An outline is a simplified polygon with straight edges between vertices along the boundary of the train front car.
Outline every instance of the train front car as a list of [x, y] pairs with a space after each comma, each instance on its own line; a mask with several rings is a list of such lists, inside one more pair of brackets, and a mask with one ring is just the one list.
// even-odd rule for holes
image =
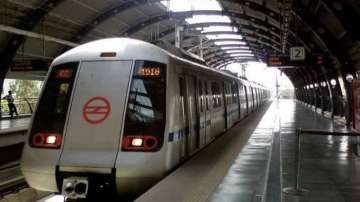
[[100, 40], [79, 46], [58, 57], [53, 63], [32, 121], [27, 143], [24, 148], [21, 164], [21, 169], [29, 185], [35, 189], [55, 192], [59, 191], [69, 198], [74, 199], [92, 197], [93, 193], [107, 195], [111, 193], [134, 194], [141, 192], [160, 179], [165, 172], [164, 151], [166, 99], [166, 74], [169, 57], [160, 49], [150, 44], [137, 40], [118, 38]]

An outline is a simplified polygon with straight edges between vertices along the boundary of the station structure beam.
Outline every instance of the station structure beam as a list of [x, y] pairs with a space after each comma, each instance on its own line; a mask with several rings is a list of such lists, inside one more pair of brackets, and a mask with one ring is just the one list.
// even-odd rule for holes
[[[6, 45], [3, 48], [3, 50], [0, 55], [0, 89], [3, 89], [3, 82], [13, 60], [19, 48], [26, 40], [26, 36], [22, 35], [14, 34], [10, 38]], [[23, 21], [20, 25], [17, 26], [18, 28], [23, 30], [30, 31], [34, 29], [36, 25], [38, 25], [45, 16], [58, 5], [66, 0], [46, 0], [37, 8], [30, 13], [27, 18], [28, 20]]]

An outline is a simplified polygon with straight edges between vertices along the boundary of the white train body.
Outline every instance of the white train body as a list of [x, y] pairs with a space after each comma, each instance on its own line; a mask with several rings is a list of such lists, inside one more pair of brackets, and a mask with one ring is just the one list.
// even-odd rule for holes
[[33, 118], [27, 144], [25, 145], [21, 162], [21, 169], [29, 185], [36, 189], [56, 192], [60, 191], [64, 192], [64, 180], [78, 179], [88, 182], [85, 195], [88, 190], [110, 189], [120, 194], [132, 194], [142, 192], [159, 180], [182, 161], [211, 142], [216, 137], [264, 103], [269, 97], [269, 92], [260, 86], [219, 71], [214, 70], [171, 54], [151, 44], [133, 39], [113, 38], [91, 42], [72, 49], [54, 60]]

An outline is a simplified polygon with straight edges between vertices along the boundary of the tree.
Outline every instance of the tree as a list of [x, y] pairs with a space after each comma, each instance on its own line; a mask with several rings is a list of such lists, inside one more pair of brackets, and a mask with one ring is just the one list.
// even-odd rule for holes
[[9, 87], [10, 89], [17, 98], [36, 98], [38, 97], [40, 92], [40, 88], [39, 81], [25, 80], [16, 80], [15, 83], [11, 84], [10, 85]]

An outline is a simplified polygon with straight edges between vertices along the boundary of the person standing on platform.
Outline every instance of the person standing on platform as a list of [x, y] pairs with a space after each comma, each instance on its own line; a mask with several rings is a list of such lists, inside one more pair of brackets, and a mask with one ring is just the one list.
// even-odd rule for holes
[[5, 96], [1, 99], [6, 99], [8, 103], [9, 113], [9, 114], [11, 117], [12, 119], [13, 117], [13, 115], [14, 111], [17, 117], [18, 115], [17, 109], [14, 103], [14, 99], [12, 95], [12, 91], [8, 91], [8, 95]]

